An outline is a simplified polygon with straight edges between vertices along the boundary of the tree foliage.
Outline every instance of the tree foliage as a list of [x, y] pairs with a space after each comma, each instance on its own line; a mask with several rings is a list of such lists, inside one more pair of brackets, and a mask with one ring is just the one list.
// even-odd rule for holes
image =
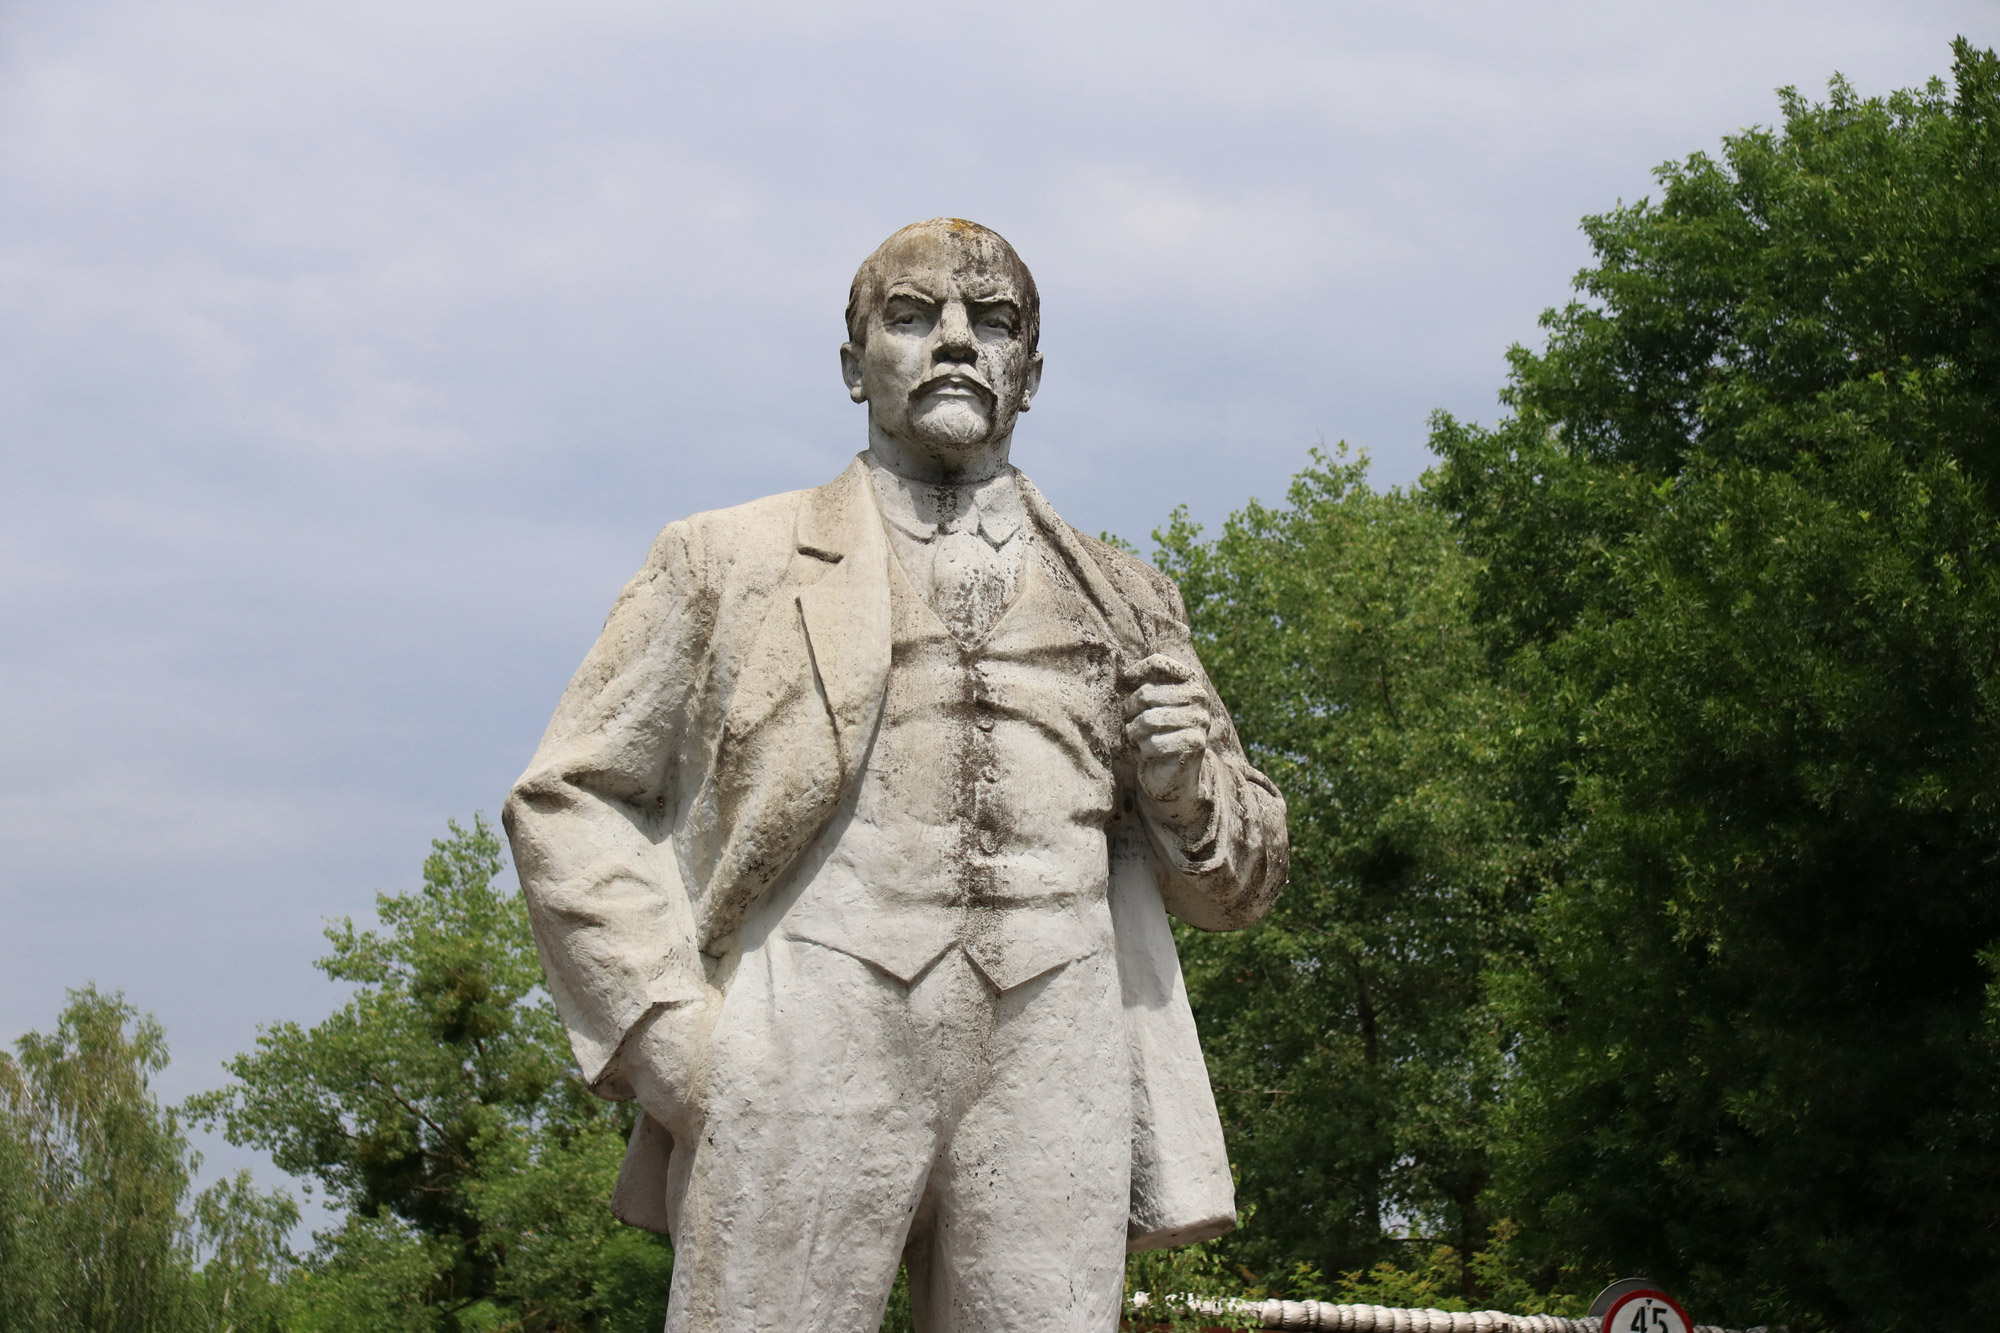
[[243, 1173], [194, 1193], [197, 1164], [179, 1113], [158, 1103], [149, 1082], [169, 1061], [160, 1026], [115, 995], [89, 987], [72, 992], [53, 1033], [29, 1033], [17, 1042], [17, 1058], [0, 1055], [0, 1333], [231, 1333], [275, 1333], [280, 1306], [276, 1287], [291, 1263], [283, 1239], [298, 1215], [289, 1200], [256, 1192]]
[[1503, 988], [1520, 1041], [1499, 1198], [1538, 1253], [1647, 1272], [1674, 1285], [1707, 1321], [1854, 1328], [1956, 1328], [2000, 1294], [2000, 1131], [1993, 962], [2000, 935], [2000, 718], [2000, 61], [1957, 43], [1953, 83], [1864, 100], [1837, 79], [1824, 104], [1783, 93], [1784, 126], [1727, 137], [1719, 159], [1699, 154], [1660, 170], [1661, 197], [1586, 220], [1597, 262], [1578, 278], [1583, 299], [1545, 316], [1546, 351], [1513, 350], [1507, 417], [1490, 429], [1437, 419], [1438, 493], [1478, 566], [1476, 606], [1499, 672], [1529, 704], [1507, 762], [1514, 806], [1537, 854], [1531, 951]]
[[[1482, 976], [1491, 953], [1506, 946], [1521, 874], [1492, 763], [1510, 705], [1490, 679], [1469, 612], [1474, 569], [1453, 540], [1447, 520], [1416, 491], [1370, 489], [1360, 461], [1316, 455], [1279, 509], [1252, 503], [1209, 541], [1180, 513], [1159, 536], [1161, 566], [1180, 582], [1200, 651], [1256, 761], [1287, 794], [1292, 844], [1291, 882], [1273, 913], [1254, 930], [1221, 936], [1182, 930], [1182, 957], [1243, 1191], [1256, 1219], [1227, 1249], [1263, 1286], [1299, 1293], [1312, 1271], [1338, 1275], [1399, 1257], [1409, 1233], [1469, 1254], [1483, 1248], [1492, 1223], [1482, 1199], [1490, 1175], [1489, 1113], [1500, 1087], [1502, 1044]], [[1476, 1291], [1476, 1278], [1460, 1274], [1460, 1295]]]
[[618, 1226], [606, 1203], [631, 1123], [629, 1108], [595, 1099], [575, 1075], [564, 1034], [545, 992], [521, 898], [494, 885], [504, 863], [500, 843], [483, 818], [434, 843], [417, 891], [377, 896], [378, 930], [360, 930], [344, 919], [326, 931], [333, 950], [317, 964], [329, 978], [355, 988], [347, 1004], [315, 1027], [281, 1023], [261, 1032], [256, 1050], [230, 1062], [236, 1085], [200, 1100], [199, 1110], [221, 1121], [232, 1142], [265, 1148], [286, 1171], [316, 1180], [344, 1214], [293, 1283], [301, 1331], [643, 1330], [663, 1316], [671, 1257], [662, 1239]]

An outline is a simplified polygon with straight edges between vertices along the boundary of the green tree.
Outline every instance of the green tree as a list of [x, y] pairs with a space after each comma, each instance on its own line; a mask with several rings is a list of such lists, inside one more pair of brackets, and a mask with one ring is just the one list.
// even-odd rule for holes
[[2000, 1086], [1993, 979], [2000, 928], [2000, 726], [2000, 61], [1958, 42], [1953, 82], [1867, 100], [1836, 79], [1824, 104], [1783, 92], [1784, 126], [1728, 136], [1719, 158], [1698, 154], [1660, 169], [1661, 197], [1585, 220], [1597, 261], [1578, 278], [1583, 299], [1546, 315], [1546, 351], [1513, 350], [1508, 416], [1490, 429], [1437, 419], [1438, 492], [1479, 566], [1478, 611], [1500, 671], [1531, 702], [1509, 760], [1515, 807], [1540, 856], [1531, 949], [1503, 989], [1520, 1042], [1498, 1203], [1518, 1218], [1530, 1253], [1647, 1272], [1675, 1286], [1704, 1321], [1875, 1329], [1974, 1327], [2000, 1292]]
[[292, 1333], [290, 1283], [297, 1271], [288, 1239], [300, 1220], [297, 1206], [286, 1193], [256, 1191], [248, 1171], [241, 1171], [204, 1190], [195, 1198], [192, 1216], [199, 1251], [205, 1258], [194, 1280], [195, 1329], [213, 1333]]
[[29, 1033], [16, 1043], [17, 1059], [0, 1054], [0, 1331], [7, 1333], [87, 1333], [275, 1332], [282, 1304], [279, 1286], [290, 1263], [283, 1239], [298, 1215], [288, 1199], [254, 1191], [245, 1172], [192, 1196], [198, 1156], [191, 1150], [179, 1112], [159, 1104], [149, 1083], [169, 1062], [163, 1031], [117, 995], [88, 986], [72, 993], [53, 1034]]
[[220, 1120], [232, 1142], [265, 1148], [289, 1172], [317, 1180], [344, 1213], [293, 1283], [300, 1330], [640, 1330], [663, 1317], [671, 1256], [663, 1240], [618, 1226], [606, 1205], [632, 1119], [629, 1107], [602, 1102], [581, 1086], [542, 979], [521, 898], [493, 883], [503, 867], [501, 844], [483, 817], [434, 843], [417, 891], [377, 896], [381, 930], [359, 930], [347, 919], [327, 929], [332, 951], [317, 966], [355, 991], [341, 1010], [311, 1029], [285, 1022], [260, 1032], [256, 1050], [229, 1063], [236, 1084], [201, 1101], [201, 1112]]
[[[1511, 705], [1491, 682], [1469, 612], [1473, 571], [1444, 518], [1418, 490], [1375, 491], [1365, 483], [1365, 462], [1316, 454], [1279, 509], [1252, 503], [1209, 541], [1181, 514], [1159, 535], [1159, 563], [1183, 588], [1198, 648], [1255, 759], [1287, 795], [1292, 846], [1292, 879], [1273, 913], [1255, 929], [1225, 936], [1181, 931], [1183, 962], [1244, 1197], [1255, 1220], [1223, 1248], [1258, 1287], [1301, 1295], [1313, 1272], [1335, 1275], [1400, 1257], [1412, 1233], [1468, 1254], [1483, 1247], [1491, 1223], [1482, 1200], [1490, 1175], [1489, 1117], [1502, 1077], [1503, 1036], [1486, 998], [1483, 970], [1519, 915], [1510, 810], [1499, 796], [1494, 761]], [[1469, 1270], [1457, 1282], [1462, 1295], [1478, 1289]]]

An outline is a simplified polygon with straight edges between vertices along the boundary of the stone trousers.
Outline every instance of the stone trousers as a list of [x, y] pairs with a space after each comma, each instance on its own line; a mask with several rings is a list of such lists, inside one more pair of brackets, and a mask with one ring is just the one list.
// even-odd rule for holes
[[1111, 1333], [1119, 1319], [1129, 1191], [1131, 1116], [1127, 1045], [1114, 957], [1104, 950], [999, 993], [957, 946], [908, 985], [842, 952], [772, 933], [746, 951], [717, 1021], [700, 1140], [673, 1152], [677, 1219], [668, 1333], [876, 1333], [900, 1258], [908, 1263], [917, 1328], [923, 1333]]

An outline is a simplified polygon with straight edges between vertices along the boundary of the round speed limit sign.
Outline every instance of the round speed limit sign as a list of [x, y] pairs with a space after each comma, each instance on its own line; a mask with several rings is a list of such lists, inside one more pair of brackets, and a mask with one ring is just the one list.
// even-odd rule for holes
[[1603, 1333], [1693, 1333], [1694, 1326], [1685, 1311], [1664, 1292], [1653, 1289], [1639, 1289], [1624, 1294], [1611, 1307], [1600, 1326]]

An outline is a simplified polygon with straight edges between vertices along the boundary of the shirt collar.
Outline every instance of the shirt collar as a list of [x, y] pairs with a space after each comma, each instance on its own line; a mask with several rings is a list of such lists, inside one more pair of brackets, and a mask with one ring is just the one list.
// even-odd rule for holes
[[927, 542], [946, 532], [979, 532], [997, 549], [1026, 525], [1026, 511], [1014, 468], [1010, 465], [991, 478], [976, 483], [958, 484], [922, 482], [904, 478], [869, 456], [869, 467], [885, 519], [894, 527], [913, 539]]

